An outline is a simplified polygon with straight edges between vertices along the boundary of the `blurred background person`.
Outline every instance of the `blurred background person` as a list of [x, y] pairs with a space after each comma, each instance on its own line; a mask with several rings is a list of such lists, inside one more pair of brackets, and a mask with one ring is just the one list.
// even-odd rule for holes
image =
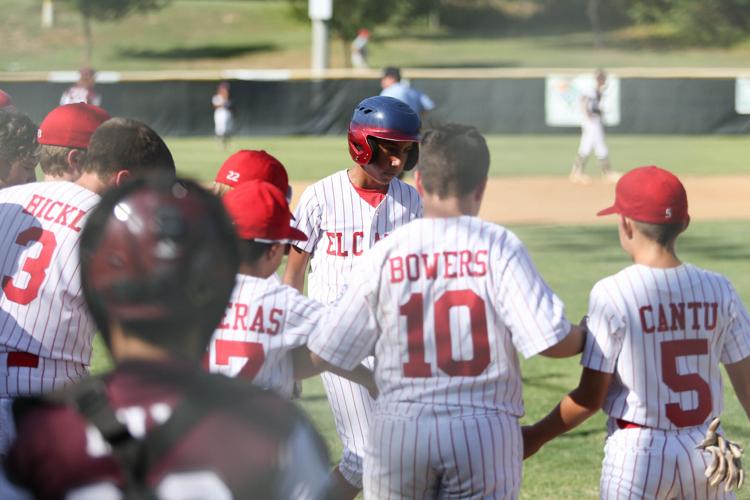
[[217, 87], [216, 93], [212, 98], [212, 104], [214, 108], [214, 117], [215, 135], [220, 141], [224, 150], [228, 147], [231, 137], [233, 125], [233, 121], [232, 104], [230, 98], [230, 86], [229, 82], [223, 81]]
[[39, 157], [39, 146], [37, 140], [37, 126], [24, 114], [10, 107], [0, 108], [0, 188], [36, 181], [35, 170]]
[[0, 90], [0, 109], [11, 107], [15, 107], [12, 99], [9, 94], [8, 94], [2, 90]]
[[81, 68], [78, 82], [66, 90], [62, 95], [60, 101], [60, 105], [72, 104], [81, 102], [97, 106], [101, 106], [101, 96], [95, 90], [95, 69], [88, 67]]
[[435, 105], [431, 98], [424, 93], [402, 82], [401, 73], [400, 69], [396, 67], [386, 67], [381, 78], [381, 96], [386, 96], [395, 98], [409, 105], [420, 117], [424, 121], [426, 113], [434, 109]]
[[369, 67], [367, 61], [368, 43], [370, 34], [368, 29], [363, 28], [359, 30], [357, 35], [351, 44], [351, 64], [354, 69], [364, 69]]

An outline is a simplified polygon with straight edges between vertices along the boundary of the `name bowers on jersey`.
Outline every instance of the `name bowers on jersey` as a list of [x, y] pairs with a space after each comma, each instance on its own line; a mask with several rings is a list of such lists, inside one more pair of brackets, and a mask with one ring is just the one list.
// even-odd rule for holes
[[422, 279], [434, 279], [438, 278], [447, 279], [466, 277], [480, 277], [486, 275], [487, 269], [487, 259], [488, 251], [484, 249], [475, 251], [467, 250], [435, 252], [436, 253], [409, 254], [405, 256], [397, 256], [389, 258], [390, 283], [399, 283], [405, 280], [416, 281]]
[[85, 211], [66, 203], [36, 194], [34, 194], [31, 199], [23, 210], [24, 212], [37, 218], [52, 222], [69, 228], [77, 232], [81, 231], [79, 224], [82, 218], [86, 215]]
[[241, 303], [229, 303], [225, 315], [219, 328], [223, 330], [252, 331], [261, 334], [275, 335], [279, 332], [284, 311], [278, 308], [271, 308], [265, 312], [263, 306], [259, 306], [253, 310], [247, 304]]
[[718, 302], [679, 302], [674, 303], [653, 305], [644, 305], [639, 308], [641, 327], [644, 333], [675, 331], [685, 331], [687, 327], [693, 330], [702, 330], [710, 331], [715, 329], [717, 325]]

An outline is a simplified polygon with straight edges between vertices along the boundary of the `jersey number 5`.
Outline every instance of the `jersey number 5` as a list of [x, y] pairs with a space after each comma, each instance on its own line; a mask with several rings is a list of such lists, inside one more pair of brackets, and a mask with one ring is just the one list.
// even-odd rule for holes
[[252, 381], [260, 370], [265, 359], [265, 355], [262, 343], [239, 341], [234, 341], [217, 339], [215, 343], [215, 361], [217, 365], [224, 366], [229, 365], [229, 357], [236, 357], [244, 359], [248, 361], [236, 376]]
[[42, 246], [37, 257], [26, 257], [21, 268], [29, 277], [25, 288], [17, 287], [13, 278], [7, 275], [2, 278], [2, 288], [7, 299], [22, 305], [27, 305], [38, 296], [39, 290], [46, 276], [46, 272], [57, 244], [54, 233], [35, 226], [26, 229], [18, 234], [15, 243], [24, 247], [37, 242]]
[[[437, 366], [446, 374], [452, 376], [478, 376], [490, 365], [489, 340], [484, 300], [472, 290], [467, 290], [447, 291], [433, 304], [434, 315], [433, 319], [437, 360]], [[407, 317], [407, 333], [408, 361], [403, 364], [404, 377], [423, 378], [432, 376], [431, 365], [426, 362], [424, 344], [424, 313], [423, 294], [414, 292], [405, 304], [400, 307], [400, 314]], [[466, 360], [456, 360], [453, 351], [452, 334], [450, 326], [450, 310], [455, 307], [467, 307], [469, 310], [473, 357]]]
[[678, 427], [685, 427], [699, 425], [705, 422], [712, 410], [712, 398], [710, 385], [696, 373], [680, 374], [677, 367], [677, 358], [682, 356], [701, 355], [709, 354], [708, 339], [686, 339], [682, 340], [665, 341], [661, 343], [661, 355], [662, 377], [665, 384], [673, 391], [678, 393], [692, 391], [697, 393], [697, 406], [690, 410], [683, 410], [679, 403], [669, 403], [665, 405], [666, 415], [671, 422]]

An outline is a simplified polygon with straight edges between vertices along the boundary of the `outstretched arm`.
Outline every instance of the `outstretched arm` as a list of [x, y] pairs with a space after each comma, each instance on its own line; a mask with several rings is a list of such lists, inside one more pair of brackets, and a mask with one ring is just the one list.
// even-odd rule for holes
[[736, 363], [726, 364], [725, 367], [737, 397], [750, 420], [750, 356]]
[[304, 289], [305, 274], [307, 270], [310, 254], [293, 246], [292, 247], [289, 253], [286, 267], [283, 279], [283, 283], [296, 289], [302, 294]]
[[586, 336], [586, 330], [585, 326], [571, 325], [571, 329], [566, 337], [556, 344], [541, 352], [542, 356], [553, 358], [561, 358], [570, 357], [581, 353], [584, 347]]
[[293, 351], [294, 373], [295, 380], [302, 380], [326, 371], [333, 373], [353, 382], [361, 385], [367, 389], [373, 399], [377, 398], [378, 393], [373, 374], [371, 370], [360, 364], [351, 371], [345, 370], [329, 363], [310, 351], [306, 346], [297, 348]]
[[581, 377], [578, 387], [563, 398], [553, 411], [537, 423], [522, 429], [524, 442], [524, 459], [529, 457], [538, 451], [544, 444], [558, 436], [578, 426], [600, 409], [605, 399], [613, 374], [584, 368]]

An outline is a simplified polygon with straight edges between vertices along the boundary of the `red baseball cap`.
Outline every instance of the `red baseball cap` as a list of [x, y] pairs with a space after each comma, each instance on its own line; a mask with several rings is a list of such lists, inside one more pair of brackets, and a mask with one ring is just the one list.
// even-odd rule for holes
[[251, 180], [260, 180], [268, 182], [274, 185], [284, 193], [288, 202], [291, 200], [291, 191], [286, 170], [280, 161], [270, 154], [263, 150], [241, 150], [228, 157], [216, 174], [215, 182], [234, 187]]
[[87, 149], [92, 135], [99, 125], [110, 118], [109, 114], [101, 108], [90, 104], [82, 103], [76, 103], [60, 106], [54, 109], [44, 118], [39, 127], [37, 136], [39, 144], [75, 148]]
[[282, 192], [274, 185], [268, 182], [256, 180], [252, 180], [243, 183], [227, 193], [222, 199], [226, 209], [234, 223], [237, 234], [242, 240], [253, 240], [266, 243], [287, 243], [291, 241], [304, 241], [308, 238], [303, 232], [289, 225], [292, 218], [288, 204]]
[[1, 90], [0, 91], [0, 109], [2, 108], [14, 106], [14, 103], [12, 99], [9, 94]]
[[597, 212], [599, 216], [617, 213], [641, 222], [657, 224], [665, 224], [689, 222], [687, 195], [684, 187], [680, 180], [672, 173], [656, 166], [645, 166], [633, 169], [621, 177], [616, 185], [614, 205]]

